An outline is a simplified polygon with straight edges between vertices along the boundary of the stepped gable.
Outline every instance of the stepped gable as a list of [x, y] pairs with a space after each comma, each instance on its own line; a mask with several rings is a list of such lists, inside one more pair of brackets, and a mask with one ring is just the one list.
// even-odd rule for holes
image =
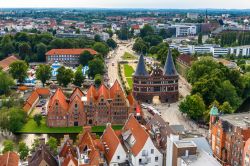
[[97, 97], [97, 91], [95, 87], [93, 86], [95, 85], [91, 85], [87, 92], [87, 100], [90, 101], [92, 99], [95, 101]]
[[98, 92], [98, 98], [102, 96], [105, 98], [103, 99], [109, 99], [110, 97], [109, 89], [103, 84], [99, 87]]
[[148, 72], [147, 71], [145, 66], [144, 59], [143, 55], [141, 54], [138, 62], [136, 70], [134, 74], [134, 76], [149, 76]]
[[110, 123], [108, 123], [106, 128], [101, 138], [102, 143], [103, 143], [105, 148], [108, 148], [108, 150], [105, 150], [105, 156], [108, 161], [109, 164], [112, 159], [114, 154], [115, 154], [116, 150], [117, 149], [119, 144], [120, 144], [120, 141], [114, 130], [113, 131], [112, 127]]
[[[70, 150], [67, 154], [66, 158], [65, 159], [62, 164], [62, 166], [78, 166], [78, 161], [71, 153], [71, 152]], [[73, 163], [74, 163], [74, 165], [70, 164]]]
[[61, 88], [57, 88], [56, 92], [54, 94], [51, 98], [49, 102], [49, 107], [51, 107], [57, 100], [59, 104], [64, 110], [66, 110], [68, 109], [68, 104], [66, 100], [67, 100], [67, 99], [63, 92]]
[[77, 89], [76, 87], [70, 97], [70, 101], [71, 101], [77, 96], [81, 99], [84, 95], [82, 91], [81, 92], [80, 88], [77, 87]]
[[163, 74], [166, 76], [174, 76], [178, 75], [176, 69], [175, 70], [175, 66], [172, 56], [172, 52], [170, 48], [168, 51], [168, 55], [165, 63], [164, 70]]
[[117, 79], [110, 89], [110, 98], [113, 99], [117, 93], [120, 93], [120, 95], [124, 95], [123, 91], [120, 84], [119, 83]]

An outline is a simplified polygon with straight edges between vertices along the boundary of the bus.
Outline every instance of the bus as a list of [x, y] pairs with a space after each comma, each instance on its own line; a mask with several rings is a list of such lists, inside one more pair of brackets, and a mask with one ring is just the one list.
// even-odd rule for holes
[[147, 110], [150, 114], [154, 115], [157, 114], [161, 116], [161, 112], [158, 111], [158, 110], [151, 106], [148, 106]]

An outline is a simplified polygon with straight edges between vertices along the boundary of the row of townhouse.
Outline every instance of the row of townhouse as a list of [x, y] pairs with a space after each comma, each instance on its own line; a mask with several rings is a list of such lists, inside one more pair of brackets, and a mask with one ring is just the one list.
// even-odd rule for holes
[[250, 116], [250, 112], [244, 113], [239, 113], [227, 115], [220, 115], [219, 110], [215, 107], [213, 107], [210, 112], [210, 118], [209, 137], [209, 141], [213, 151], [213, 155], [224, 165], [229, 165], [236, 166], [240, 165], [244, 166], [248, 166], [250, 163], [249, 154], [250, 156], [250, 122], [249, 120]]
[[78, 139], [74, 145], [72, 141], [69, 136], [65, 135], [61, 141], [58, 147], [58, 156], [48, 150], [50, 149], [45, 145], [44, 139], [41, 139], [41, 143], [36, 149], [34, 153], [29, 157], [28, 161], [28, 165], [33, 166], [37, 165], [58, 166], [111, 166], [126, 165], [137, 166], [141, 165], [148, 166], [163, 166], [163, 155], [154, 144], [150, 136], [145, 127], [140, 124], [135, 117], [131, 114], [123, 127], [120, 131], [114, 131], [110, 123], [107, 124], [105, 129], [101, 137], [97, 139], [97, 135], [91, 132], [91, 127], [87, 126], [83, 127], [83, 132], [79, 135]]
[[229, 54], [233, 54], [237, 56], [241, 56], [250, 57], [250, 45], [248, 46], [242, 46], [225, 48], [218, 46], [220, 45], [216, 45], [206, 44], [197, 46], [193, 45], [179, 45], [171, 44], [170, 47], [173, 48], [178, 49], [179, 52], [183, 54], [194, 54], [196, 53], [201, 54], [205, 54], [210, 53], [215, 57], [219, 57], [224, 56]]
[[47, 108], [48, 112], [47, 117], [47, 126], [52, 127], [64, 127], [73, 126], [96, 125], [105, 125], [106, 123], [119, 124], [124, 124], [128, 117], [129, 113], [136, 113], [136, 111], [140, 110], [139, 105], [135, 99], [130, 95], [126, 96], [121, 87], [118, 81], [115, 81], [111, 88], [107, 88], [103, 83], [98, 89], [91, 85], [86, 94], [86, 95], [78, 88], [75, 89], [69, 98], [66, 97], [63, 92], [59, 87], [54, 94], [50, 98]]

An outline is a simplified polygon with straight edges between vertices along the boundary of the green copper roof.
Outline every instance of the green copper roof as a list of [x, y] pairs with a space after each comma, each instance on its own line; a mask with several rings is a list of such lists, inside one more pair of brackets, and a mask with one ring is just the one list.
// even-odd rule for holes
[[219, 114], [218, 108], [214, 106], [213, 106], [210, 111], [210, 115], [214, 115], [215, 116]]

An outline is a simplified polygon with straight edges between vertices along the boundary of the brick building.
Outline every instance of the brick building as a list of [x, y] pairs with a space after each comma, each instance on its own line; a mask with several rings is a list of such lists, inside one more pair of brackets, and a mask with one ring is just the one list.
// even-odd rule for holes
[[55, 94], [51, 97], [48, 106], [47, 125], [51, 127], [81, 126], [88, 125], [105, 125], [106, 123], [119, 124], [124, 124], [128, 117], [129, 113], [136, 113], [137, 111], [138, 103], [129, 96], [125, 95], [118, 81], [116, 81], [111, 88], [107, 88], [105, 85], [101, 85], [98, 89], [92, 85], [88, 90], [85, 96], [79, 88], [75, 89], [69, 98], [66, 97], [63, 92], [60, 88], [56, 90]]
[[210, 120], [209, 141], [212, 147], [213, 154], [222, 164], [235, 165], [242, 165], [243, 163], [243, 158], [242, 158], [245, 145], [245, 143], [250, 137], [250, 123], [249, 119], [250, 117], [250, 113], [240, 113], [236, 114], [224, 115], [219, 116], [219, 112], [217, 108], [213, 107], [210, 112]]
[[79, 49], [53, 49], [47, 52], [46, 55], [46, 62], [51, 64], [57, 61], [58, 62], [62, 63], [69, 66], [78, 66], [79, 64], [79, 58], [81, 54], [85, 51], [89, 51], [92, 55], [96, 55], [97, 53], [96, 51], [90, 48], [81, 48]]
[[171, 50], [169, 50], [165, 65], [163, 70], [159, 67], [158, 66], [154, 66], [152, 71], [149, 75], [145, 67], [143, 55], [140, 56], [138, 64], [135, 72], [133, 76], [133, 94], [135, 98], [139, 101], [148, 102], [152, 102], [153, 97], [155, 96], [159, 96], [160, 101], [163, 102], [174, 102], [178, 100], [179, 93], [178, 90], [178, 74], [175, 68], [175, 67], [172, 56]]

